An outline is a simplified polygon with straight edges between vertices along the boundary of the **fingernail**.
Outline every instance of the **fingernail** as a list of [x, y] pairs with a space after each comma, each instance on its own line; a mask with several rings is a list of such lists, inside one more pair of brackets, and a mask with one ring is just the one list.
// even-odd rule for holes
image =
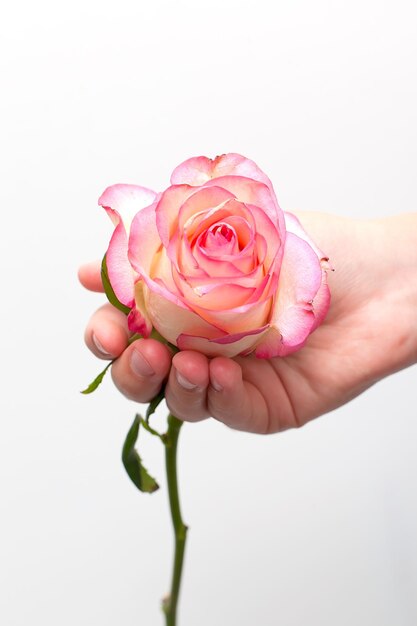
[[151, 365], [141, 353], [136, 349], [134, 349], [132, 354], [130, 363], [132, 371], [139, 376], [152, 376], [155, 372]]
[[210, 383], [214, 390], [219, 392], [223, 390], [223, 388], [215, 379], [211, 378], [210, 381]]
[[197, 385], [196, 385], [192, 383], [181, 374], [180, 372], [176, 371], [176, 376], [178, 384], [187, 390], [192, 390], [197, 388]]
[[103, 356], [109, 357], [113, 356], [110, 353], [106, 351], [94, 333], [92, 335], [92, 340], [94, 344], [97, 349]]

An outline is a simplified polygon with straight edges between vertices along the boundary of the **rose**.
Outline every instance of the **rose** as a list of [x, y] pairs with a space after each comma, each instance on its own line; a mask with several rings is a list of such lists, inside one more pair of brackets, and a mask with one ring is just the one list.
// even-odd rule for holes
[[330, 295], [326, 280], [329, 260], [311, 241], [296, 217], [280, 210], [271, 182], [253, 161], [232, 153], [210, 159], [203, 157], [191, 158], [177, 167], [172, 174], [170, 187], [160, 194], [136, 185], [115, 185], [107, 188], [99, 200], [114, 222], [115, 228], [106, 256], [108, 277], [117, 299], [129, 310], [128, 321], [130, 330], [148, 337], [153, 327], [166, 339], [180, 349], [193, 349], [209, 355], [237, 356], [253, 352], [259, 357], [285, 356], [302, 347], [310, 334], [323, 320], [329, 307]]

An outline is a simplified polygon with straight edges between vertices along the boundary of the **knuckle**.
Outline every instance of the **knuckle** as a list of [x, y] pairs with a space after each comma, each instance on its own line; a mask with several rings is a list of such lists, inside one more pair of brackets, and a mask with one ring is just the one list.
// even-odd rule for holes
[[197, 421], [209, 416], [208, 415], [205, 401], [202, 397], [202, 395], [191, 391], [178, 393], [172, 390], [168, 384], [166, 390], [165, 397], [167, 406], [170, 412], [180, 419], [187, 421]]
[[[228, 403], [224, 393], [217, 391], [213, 388], [208, 392], [207, 403], [209, 412], [211, 416], [217, 419], [223, 420], [229, 418], [231, 412], [231, 408]], [[236, 407], [233, 408], [233, 413], [236, 414]]]
[[186, 412], [182, 411], [181, 407], [177, 405], [177, 404], [174, 399], [174, 401], [168, 396], [166, 396], [166, 402], [168, 410], [179, 419], [186, 420], [188, 416], [187, 416]]
[[158, 382], [154, 381], [142, 380], [138, 377], [134, 377], [129, 374], [124, 374], [117, 365], [117, 361], [111, 368], [111, 373], [112, 379], [116, 387], [127, 399], [141, 403], [149, 402], [158, 392], [161, 386]]

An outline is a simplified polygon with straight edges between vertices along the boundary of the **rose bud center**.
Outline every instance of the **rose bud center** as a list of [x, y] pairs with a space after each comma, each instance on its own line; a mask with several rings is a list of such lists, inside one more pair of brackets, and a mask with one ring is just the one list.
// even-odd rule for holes
[[217, 223], [212, 225], [209, 229], [205, 231], [200, 240], [200, 246], [204, 249], [205, 253], [210, 255], [225, 254], [233, 254], [239, 251], [239, 245], [235, 230], [226, 223]]

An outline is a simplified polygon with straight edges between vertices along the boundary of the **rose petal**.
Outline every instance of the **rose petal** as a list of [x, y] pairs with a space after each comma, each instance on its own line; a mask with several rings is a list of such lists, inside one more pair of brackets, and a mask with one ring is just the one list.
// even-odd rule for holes
[[133, 306], [134, 300], [134, 282], [136, 275], [131, 266], [128, 259], [128, 234], [132, 219], [136, 213], [153, 202], [158, 195], [154, 192], [141, 186], [118, 184], [107, 188], [100, 197], [98, 203], [105, 209], [116, 228], [112, 236], [106, 256], [106, 261], [110, 282], [117, 298], [122, 303], [129, 307]]
[[283, 353], [284, 347], [282, 341], [282, 337], [278, 329], [274, 327], [270, 327], [262, 339], [257, 345], [255, 351], [256, 357], [264, 359], [268, 359], [279, 356], [283, 356], [282, 351]]
[[304, 229], [301, 223], [297, 217], [290, 213], [286, 212], [284, 213], [287, 230], [295, 234], [306, 241], [314, 250], [319, 258], [322, 270], [322, 282], [318, 292], [314, 298], [313, 303], [313, 310], [315, 317], [314, 329], [320, 325], [324, 319], [328, 311], [330, 304], [330, 291], [327, 282], [327, 271], [332, 270], [333, 269], [326, 254], [322, 251], [317, 246], [311, 239]]
[[251, 160], [237, 153], [230, 153], [217, 156], [214, 160], [203, 156], [190, 158], [179, 165], [172, 174], [171, 179], [171, 184], [187, 184], [195, 186], [202, 185], [209, 180], [227, 175], [231, 175], [244, 176], [263, 183], [272, 189], [272, 183], [260, 168]]
[[[213, 227], [223, 224], [234, 224], [242, 229], [245, 224], [245, 231], [252, 232], [255, 224], [254, 219], [247, 207], [233, 198], [209, 210], [197, 213], [188, 219], [183, 226], [179, 223], [178, 227], [180, 232], [183, 232], [183, 238], [189, 241], [192, 247], [198, 238]], [[245, 232], [241, 232], [242, 242], [245, 238]]]
[[234, 228], [229, 225], [231, 224], [224, 221], [212, 225], [209, 229], [199, 235], [196, 245], [201, 251], [204, 256], [215, 259], [220, 257], [223, 258], [232, 258], [239, 254], [240, 250], [237, 234]]
[[[329, 288], [327, 282], [327, 271], [322, 269], [322, 283], [313, 301], [313, 311], [315, 318], [315, 322], [312, 330], [315, 330], [324, 320], [326, 316], [330, 306], [331, 296]], [[322, 266], [323, 268], [323, 261]]]
[[214, 310], [211, 311], [206, 308], [200, 307], [193, 305], [193, 309], [203, 318], [212, 325], [216, 325], [228, 334], [239, 333], [249, 333], [254, 329], [262, 327], [269, 322], [272, 304], [272, 297], [266, 299], [262, 299], [256, 302], [248, 302], [242, 306], [227, 310], [218, 311]]
[[267, 215], [278, 230], [283, 239], [285, 232], [285, 226], [284, 215], [278, 204], [274, 191], [269, 188], [266, 184], [252, 180], [252, 179], [240, 176], [224, 176], [207, 181], [205, 188], [216, 186], [224, 188], [233, 194], [239, 202], [245, 203], [247, 205], [254, 205], [261, 208]]
[[[251, 248], [253, 237], [253, 228], [255, 221], [250, 211], [242, 204], [232, 199], [216, 207], [199, 212], [188, 218], [183, 227], [174, 232], [168, 245], [167, 252], [174, 266], [182, 273], [194, 276], [208, 276], [233, 275], [236, 271], [243, 272], [248, 272], [254, 267], [255, 256]], [[223, 220], [226, 224], [230, 223], [237, 231], [238, 238], [244, 242], [248, 240], [246, 249], [241, 250], [238, 254], [225, 258], [226, 263], [232, 265], [223, 265], [218, 263], [216, 259], [212, 260], [198, 248], [200, 242], [194, 240], [218, 224]], [[181, 214], [188, 200], [180, 210], [179, 222], [181, 222]], [[197, 193], [189, 199], [194, 200]], [[217, 196], [219, 200], [224, 198]], [[207, 192], [212, 190], [202, 190]]]
[[127, 318], [129, 330], [133, 333], [137, 333], [141, 335], [146, 338], [149, 337], [152, 330], [152, 325], [148, 326], [144, 317], [138, 309], [132, 308]]
[[219, 311], [219, 305], [224, 310], [235, 309], [245, 305], [255, 291], [255, 286], [244, 286], [236, 284], [227, 284], [223, 282], [211, 283], [196, 286], [194, 288], [189, 285], [186, 280], [178, 280], [176, 282], [179, 291], [181, 291], [184, 299], [192, 310], [205, 310], [214, 312], [215, 316]]
[[[153, 291], [161, 297], [166, 299], [180, 308], [188, 309], [187, 305], [182, 301], [181, 296], [168, 288], [161, 277], [166, 273], [166, 278], [169, 278], [170, 265], [167, 261], [166, 253], [161, 243], [156, 226], [155, 206], [151, 206], [144, 209], [137, 214], [132, 222], [129, 239], [128, 248], [128, 254], [129, 260], [133, 268], [140, 276], [149, 289]], [[158, 276], [159, 282], [153, 279]]]
[[201, 276], [185, 275], [173, 267], [172, 270], [172, 276], [178, 290], [184, 293], [185, 286], [195, 291], [198, 296], [208, 293], [213, 289], [221, 285], [229, 284], [243, 287], [249, 289], [256, 290], [269, 278], [264, 276], [263, 268], [260, 265], [246, 274], [238, 272], [231, 264], [219, 262], [220, 269], [229, 270], [216, 276], [214, 271], [211, 276]]
[[[284, 212], [285, 222], [287, 231], [291, 232], [307, 242], [313, 249], [320, 260], [327, 261], [329, 260], [327, 256], [321, 251], [311, 239], [302, 226], [301, 223], [297, 217], [291, 213], [287, 212]], [[323, 263], [323, 269], [331, 269], [330, 264]]]
[[195, 189], [188, 185], [178, 185], [170, 187], [163, 192], [160, 197], [155, 211], [156, 215], [156, 224], [160, 239], [165, 247], [168, 247], [171, 238], [177, 229], [178, 215], [180, 208], [191, 194], [195, 193]]
[[[128, 184], [117, 184], [107, 188], [100, 197], [98, 202], [100, 206], [106, 209], [110, 209], [117, 212], [124, 224], [127, 233], [129, 233], [130, 226], [133, 219], [137, 212], [153, 203], [157, 199], [157, 194], [153, 191], [144, 187]], [[109, 215], [115, 224], [119, 222], [109, 211]]]
[[[216, 186], [208, 188], [200, 188], [196, 190], [189, 196], [177, 210], [176, 215], [179, 230], [181, 231], [188, 225], [187, 232], [191, 233], [193, 232], [189, 225], [190, 220], [194, 221], [195, 217], [201, 218], [206, 216], [210, 217], [226, 203], [231, 200], [235, 200], [234, 196], [228, 190]], [[212, 218], [211, 222], [216, 221], [216, 218]]]
[[265, 240], [266, 248], [262, 247], [261, 254], [264, 254], [263, 262], [268, 273], [274, 266], [280, 263], [284, 252], [285, 230], [281, 232], [277, 229], [275, 225], [264, 211], [255, 205], [248, 205], [248, 209], [250, 209], [255, 221], [255, 227], [256, 233], [262, 236]]
[[256, 355], [261, 358], [270, 358], [274, 356], [283, 356], [300, 348], [314, 328], [315, 320], [313, 311], [312, 302], [320, 287], [322, 280], [322, 271], [319, 260], [315, 252], [307, 242], [292, 233], [287, 233], [284, 255], [280, 273], [277, 294], [271, 321], [271, 328], [256, 348]]
[[[197, 270], [197, 274], [202, 274], [191, 250], [191, 242], [195, 234], [195, 228], [206, 229], [215, 221], [230, 214], [228, 210], [222, 207], [233, 196], [228, 192], [219, 188], [215, 188], [194, 193], [181, 205], [179, 209], [170, 204], [170, 200], [176, 200], [174, 193], [164, 195], [157, 207], [157, 222], [159, 231], [167, 248], [168, 256], [180, 272], [182, 266]], [[170, 227], [166, 229], [166, 220], [173, 220]]]
[[[262, 272], [262, 268], [257, 265], [258, 256], [252, 241], [241, 251], [238, 250], [235, 254], [230, 253], [225, 246], [216, 248], [209, 245], [202, 245], [201, 238], [205, 235], [202, 234], [193, 249], [193, 255], [199, 267], [204, 269], [210, 277], [222, 277], [245, 276], [258, 269]], [[237, 240], [232, 242], [236, 250], [238, 244]]]
[[248, 332], [238, 333], [224, 337], [214, 338], [210, 340], [202, 336], [183, 334], [178, 337], [177, 344], [180, 350], [192, 350], [201, 352], [211, 357], [219, 356], [223, 356], [231, 358], [243, 353], [247, 354], [251, 352], [261, 336], [267, 332], [267, 326]]
[[147, 312], [144, 297], [144, 284], [142, 280], [139, 280], [135, 286], [135, 305], [130, 312], [128, 316], [128, 327], [131, 332], [140, 334], [145, 338], [149, 337], [152, 330], [152, 323]]
[[116, 211], [111, 211], [112, 219], [118, 222], [111, 238], [108, 249], [106, 253], [106, 265], [110, 283], [117, 298], [120, 302], [128, 307], [132, 307], [134, 303], [134, 283], [136, 275], [128, 259], [128, 239], [124, 225], [120, 217]]
[[183, 304], [181, 306], [166, 297], [164, 293], [159, 293], [155, 290], [153, 284], [151, 289], [147, 287], [144, 291], [146, 308], [155, 328], [162, 336], [175, 345], [177, 340], [178, 336], [184, 333], [189, 333], [199, 336], [205, 336], [210, 338], [223, 336], [227, 333], [214, 324], [211, 324], [192, 311]]
[[155, 207], [151, 206], [138, 213], [133, 219], [130, 231], [129, 240], [129, 258], [135, 270], [141, 275], [145, 275], [149, 276], [152, 264], [156, 256], [162, 247], [161, 241], [156, 227], [155, 216]]
[[172, 263], [172, 268], [180, 273], [186, 271], [190, 275], [201, 278], [202, 277], [208, 277], [207, 273], [198, 263], [194, 256], [189, 242], [186, 238], [182, 237], [178, 230], [171, 239], [168, 247], [166, 250], [167, 255]]

